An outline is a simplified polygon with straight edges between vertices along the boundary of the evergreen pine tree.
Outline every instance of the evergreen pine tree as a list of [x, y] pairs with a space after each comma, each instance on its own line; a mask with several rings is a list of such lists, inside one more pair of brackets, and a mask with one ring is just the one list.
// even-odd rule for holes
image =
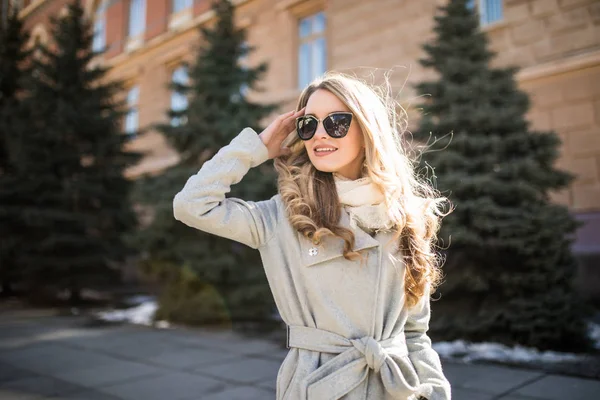
[[428, 167], [439, 190], [450, 198], [456, 209], [444, 221], [440, 236], [441, 248], [448, 247], [445, 268], [446, 283], [440, 288], [441, 299], [433, 305], [436, 317], [432, 321], [432, 332], [443, 338], [523, 344], [545, 349], [575, 350], [587, 347], [585, 317], [588, 310], [572, 286], [576, 262], [570, 248], [576, 223], [565, 207], [551, 202], [549, 192], [566, 188], [573, 177], [553, 166], [560, 151], [560, 140], [554, 132], [540, 132], [531, 130], [525, 116], [529, 106], [528, 94], [518, 89], [514, 76], [517, 68], [491, 68], [489, 64], [495, 54], [489, 50], [486, 35], [479, 30], [477, 17], [465, 0], [451, 0], [435, 18], [435, 40], [423, 46], [427, 56], [420, 61], [423, 66], [436, 70], [439, 79], [418, 84], [418, 94], [431, 96], [423, 107], [424, 113], [415, 138], [432, 145], [422, 158], [422, 167]]
[[[157, 126], [180, 156], [180, 162], [157, 177], [140, 180], [139, 201], [152, 209], [154, 214], [153, 222], [133, 238], [143, 255], [142, 268], [158, 275], [166, 282], [159, 304], [158, 317], [176, 321], [198, 324], [220, 322], [264, 319], [270, 317], [274, 305], [258, 252], [241, 244], [190, 228], [173, 218], [172, 204], [175, 194], [182, 189], [187, 179], [194, 174], [222, 147], [226, 145], [246, 126], [259, 130], [260, 121], [274, 111], [275, 107], [250, 101], [245, 94], [248, 89], [254, 89], [267, 68], [265, 62], [253, 68], [244, 67], [239, 60], [253, 50], [245, 44], [246, 32], [234, 26], [234, 6], [228, 0], [218, 0], [212, 4], [217, 19], [212, 27], [200, 28], [203, 42], [194, 65], [189, 67], [189, 83], [173, 82], [170, 88], [190, 99], [187, 108], [180, 110], [169, 110], [168, 115], [171, 123]], [[246, 200], [264, 200], [276, 194], [276, 178], [272, 166], [265, 163], [249, 172], [240, 183], [232, 187], [231, 195]]]
[[24, 239], [22, 222], [18, 217], [20, 198], [24, 194], [18, 178], [18, 170], [16, 161], [18, 149], [14, 134], [18, 124], [28, 124], [28, 115], [19, 115], [19, 102], [23, 92], [24, 79], [28, 74], [26, 63], [29, 53], [25, 48], [29, 36], [27, 32], [23, 30], [23, 24], [18, 15], [18, 9], [16, 5], [6, 17], [6, 24], [0, 25], [0, 239], [0, 294], [7, 296], [13, 294], [13, 286], [18, 280], [18, 270], [16, 264], [16, 259], [20, 245]]
[[81, 289], [117, 282], [119, 264], [130, 251], [124, 244], [123, 235], [135, 227], [136, 219], [128, 195], [133, 184], [124, 177], [124, 169], [138, 160], [138, 154], [124, 152], [123, 147], [126, 138], [121, 129], [121, 120], [124, 114], [122, 106], [113, 100], [121, 89], [120, 83], [105, 83], [105, 68], [89, 64], [96, 54], [91, 49], [93, 34], [79, 1], [75, 0], [68, 7], [68, 13], [59, 19], [52, 19], [51, 48], [40, 47], [38, 56], [34, 58], [32, 75], [22, 107], [28, 113], [32, 126], [18, 133], [22, 142], [22, 156], [19, 161], [23, 181], [33, 195], [23, 202], [21, 213], [27, 226], [28, 244], [19, 261], [31, 284], [56, 289], [69, 290], [72, 302], [79, 301]]

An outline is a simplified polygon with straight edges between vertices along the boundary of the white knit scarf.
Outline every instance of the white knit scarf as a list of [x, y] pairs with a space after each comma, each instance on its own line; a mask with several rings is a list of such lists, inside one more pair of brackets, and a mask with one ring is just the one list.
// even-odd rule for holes
[[393, 224], [389, 217], [387, 208], [384, 202], [384, 195], [372, 181], [370, 177], [365, 177], [354, 180], [352, 180], [335, 173], [333, 175], [340, 201], [350, 215], [351, 225], [356, 225], [366, 231], [373, 231], [388, 230], [392, 228]]

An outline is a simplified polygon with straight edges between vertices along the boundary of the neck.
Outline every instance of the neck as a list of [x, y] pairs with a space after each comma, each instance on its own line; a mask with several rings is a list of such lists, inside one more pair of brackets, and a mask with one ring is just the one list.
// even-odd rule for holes
[[364, 157], [357, 157], [349, 164], [345, 166], [341, 169], [333, 173], [341, 177], [350, 180], [355, 180], [361, 178], [363, 175], [364, 166], [364, 162], [365, 158]]

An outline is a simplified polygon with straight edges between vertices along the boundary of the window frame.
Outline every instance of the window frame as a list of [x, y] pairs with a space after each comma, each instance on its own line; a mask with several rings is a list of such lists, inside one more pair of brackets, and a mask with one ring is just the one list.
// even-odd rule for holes
[[[171, 0], [171, 5], [170, 10], [171, 14], [176, 14], [192, 8], [193, 8], [194, 0]], [[178, 2], [183, 3], [184, 3], [182, 8], [176, 9], [176, 5]]]
[[[320, 9], [310, 14], [299, 17], [297, 20], [296, 32], [297, 46], [296, 54], [297, 60], [296, 66], [297, 70], [297, 88], [301, 90], [316, 77], [326, 72], [329, 66], [328, 53], [327, 16], [324, 9]], [[301, 55], [306, 48], [310, 58], [308, 71], [304, 71], [302, 61], [304, 57]], [[308, 21], [309, 25], [307, 34], [302, 34], [302, 25], [304, 21]], [[322, 28], [318, 30], [315, 26], [318, 16], [322, 16]], [[321, 67], [316, 65], [319, 57], [316, 54], [320, 46], [322, 46], [322, 52], [320, 56]], [[322, 45], [317, 45], [320, 41]]]
[[498, 9], [494, 11], [499, 15], [494, 15], [494, 19], [490, 19], [489, 14], [490, 16], [488, 0], [470, 0], [467, 6], [471, 9], [473, 9], [476, 11], [479, 18], [479, 25], [483, 27], [499, 23], [504, 20], [504, 4], [503, 0], [490, 0], [497, 2], [494, 4]]
[[[147, 0], [130, 0], [129, 4], [128, 17], [127, 38], [134, 38], [144, 34], [146, 30]], [[140, 6], [142, 16], [141, 20], [134, 19], [133, 13], [134, 9], [134, 4], [137, 2], [141, 2], [143, 6]], [[138, 22], [140, 24], [138, 30], [134, 31], [132, 30], [134, 26], [136, 27], [138, 26], [131, 22]]]
[[[170, 91], [170, 110], [175, 111], [180, 111], [189, 108], [189, 97], [172, 89]], [[171, 70], [171, 75], [170, 73], [172, 83], [182, 83], [175, 80], [176, 76], [175, 76], [178, 71], [185, 71], [185, 77], [187, 81], [185, 84], [189, 84], [189, 67], [183, 64], [179, 64]], [[172, 127], [176, 127], [187, 124], [187, 117], [182, 121], [178, 121], [176, 117], [172, 117], [169, 122]], [[174, 108], [174, 100], [179, 101], [185, 104], [185, 108], [181, 108], [177, 109]]]
[[[134, 84], [129, 86], [125, 94], [125, 98], [127, 109], [123, 122], [123, 132], [130, 138], [135, 138], [139, 129], [139, 108], [140, 92], [140, 88], [139, 84]], [[130, 120], [131, 116], [135, 117], [134, 129], [129, 129], [128, 125]], [[136, 91], [135, 96], [135, 102], [132, 102], [131, 97], [134, 90]]]
[[[94, 34], [92, 44], [92, 50], [95, 52], [100, 52], [105, 50], [106, 44], [106, 30], [107, 26], [106, 22], [106, 12], [108, 8], [108, 1], [102, 0], [94, 12], [93, 31]], [[102, 26], [102, 31], [100, 36], [97, 27], [100, 21]]]

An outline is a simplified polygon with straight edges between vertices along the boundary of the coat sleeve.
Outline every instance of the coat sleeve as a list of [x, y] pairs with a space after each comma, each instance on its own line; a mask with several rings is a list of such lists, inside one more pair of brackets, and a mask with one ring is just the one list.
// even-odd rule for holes
[[253, 129], [245, 128], [226, 146], [222, 148], [209, 160], [205, 162], [198, 173], [190, 177], [183, 188], [175, 197], [173, 201], [174, 217], [188, 226], [242, 243], [256, 249], [266, 243], [274, 234], [277, 221], [277, 207], [275, 203], [275, 196], [269, 200], [255, 202], [234, 198], [225, 198], [226, 193], [230, 192], [231, 186], [241, 181], [250, 169], [264, 163], [268, 158], [267, 148]]
[[405, 325], [405, 335], [410, 359], [415, 368], [420, 380], [420, 384], [415, 397], [422, 396], [429, 400], [447, 400], [451, 399], [451, 387], [443, 372], [439, 356], [432, 346], [431, 340], [427, 334], [429, 326], [430, 314], [430, 287], [428, 286], [424, 294], [417, 304], [410, 310], [407, 321]]

